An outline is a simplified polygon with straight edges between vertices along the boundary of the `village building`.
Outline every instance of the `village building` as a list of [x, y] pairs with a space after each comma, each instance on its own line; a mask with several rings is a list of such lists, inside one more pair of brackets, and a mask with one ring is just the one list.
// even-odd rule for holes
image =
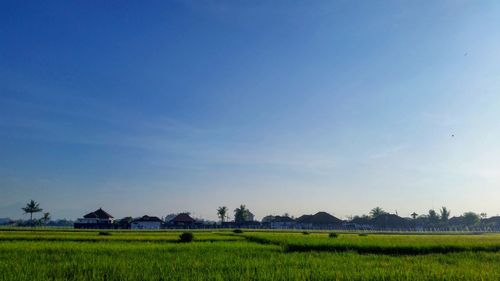
[[160, 229], [163, 222], [160, 218], [153, 216], [149, 216], [145, 215], [145, 216], [132, 220], [130, 227], [132, 229]]
[[188, 213], [180, 213], [166, 222], [167, 226], [176, 227], [182, 227], [189, 228], [194, 226], [196, 222], [196, 220], [191, 217]]
[[74, 224], [74, 228], [93, 229], [109, 229], [113, 228], [114, 217], [105, 211], [101, 207], [99, 209], [93, 212], [87, 214], [82, 217], [84, 218], [79, 218]]

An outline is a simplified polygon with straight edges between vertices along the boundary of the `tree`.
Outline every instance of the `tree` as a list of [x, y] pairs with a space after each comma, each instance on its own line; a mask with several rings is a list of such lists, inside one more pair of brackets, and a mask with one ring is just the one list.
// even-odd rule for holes
[[467, 212], [463, 214], [463, 218], [465, 225], [469, 226], [473, 226], [478, 224], [480, 220], [480, 216], [473, 212]]
[[240, 207], [235, 209], [234, 211], [235, 215], [235, 222], [238, 223], [242, 223], [246, 221], [247, 221], [248, 217], [248, 213], [249, 211], [247, 210], [245, 205], [240, 205]]
[[51, 220], [50, 214], [49, 212], [45, 212], [47, 213], [43, 213], [43, 215], [41, 219], [45, 225], [46, 224], [50, 221], [50, 218]]
[[376, 207], [374, 208], [370, 211], [370, 215], [374, 218], [375, 218], [381, 215], [386, 214], [386, 212], [380, 207]]
[[419, 215], [415, 212], [414, 211], [411, 215], [411, 217], [415, 220], [418, 216]]
[[227, 217], [227, 213], [228, 209], [226, 206], [222, 206], [217, 209], [217, 214], [219, 218], [220, 218], [222, 223], [224, 222]]
[[439, 216], [435, 210], [434, 209], [430, 209], [428, 213], [428, 220], [430, 224], [435, 224], [439, 222]]
[[447, 222], [450, 216], [451, 212], [451, 211], [447, 209], [447, 208], [443, 206], [440, 210], [440, 217], [441, 221], [446, 222]]
[[33, 224], [33, 213], [41, 212], [43, 209], [39, 207], [39, 203], [35, 202], [34, 200], [30, 200], [30, 202], [25, 205], [27, 206], [22, 208], [22, 209], [25, 213], [26, 214], [30, 213], [30, 222], [32, 226]]
[[487, 217], [487, 213], [483, 212], [484, 213], [480, 213], [480, 216], [482, 220], [485, 220]]

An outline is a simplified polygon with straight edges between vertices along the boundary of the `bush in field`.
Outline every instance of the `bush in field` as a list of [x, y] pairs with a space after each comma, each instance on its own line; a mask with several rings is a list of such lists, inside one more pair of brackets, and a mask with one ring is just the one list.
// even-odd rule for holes
[[182, 232], [184, 233], [180, 234], [179, 238], [179, 242], [185, 242], [185, 243], [193, 241], [194, 237], [194, 235], [190, 232]]
[[369, 235], [366, 233], [361, 233], [360, 232], [359, 236], [365, 237]]
[[336, 233], [329, 233], [329, 237], [332, 238], [338, 238], [339, 235]]
[[244, 232], [240, 229], [235, 229], [234, 228], [233, 233], [240, 234]]
[[111, 235], [111, 233], [106, 231], [101, 231], [97, 234], [103, 236], [107, 236]]
[[309, 235], [310, 233], [311, 232], [303, 231], [302, 234], [305, 235]]

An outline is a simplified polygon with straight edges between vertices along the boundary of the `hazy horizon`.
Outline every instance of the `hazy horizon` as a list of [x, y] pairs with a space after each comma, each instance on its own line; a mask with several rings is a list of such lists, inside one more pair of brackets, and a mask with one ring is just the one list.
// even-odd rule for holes
[[447, 206], [454, 216], [467, 211], [497, 215], [500, 211], [500, 1], [390, 1], [357, 3], [352, 1], [277, 2], [255, 1], [176, 1], [128, 2], [6, 1], [0, 3], [0, 213], [0, 217], [23, 218], [21, 207], [32, 198], [55, 218], [75, 218], [101, 207], [117, 218], [125, 216], [157, 215], [188, 211], [198, 217], [215, 220], [217, 206], [227, 206], [231, 210], [244, 203], [259, 219], [266, 215], [288, 213], [295, 216], [325, 211], [340, 218], [368, 213], [376, 205], [402, 216]]

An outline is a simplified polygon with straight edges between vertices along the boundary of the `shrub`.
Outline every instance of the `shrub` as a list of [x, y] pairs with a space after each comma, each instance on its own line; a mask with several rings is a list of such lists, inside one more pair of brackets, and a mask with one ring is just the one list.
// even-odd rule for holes
[[310, 233], [311, 232], [303, 231], [302, 234], [305, 235], [309, 235]]
[[369, 235], [366, 233], [360, 233], [359, 236], [363, 236], [364, 237]]
[[106, 231], [100, 231], [98, 234], [98, 235], [107, 236], [111, 235], [111, 233]]
[[235, 229], [234, 228], [233, 233], [240, 234], [244, 232], [240, 229]]
[[184, 233], [180, 234], [179, 238], [179, 242], [185, 242], [185, 243], [193, 241], [194, 237], [194, 235], [190, 232], [182, 232]]
[[329, 237], [332, 238], [337, 238], [339, 235], [336, 233], [329, 233]]

